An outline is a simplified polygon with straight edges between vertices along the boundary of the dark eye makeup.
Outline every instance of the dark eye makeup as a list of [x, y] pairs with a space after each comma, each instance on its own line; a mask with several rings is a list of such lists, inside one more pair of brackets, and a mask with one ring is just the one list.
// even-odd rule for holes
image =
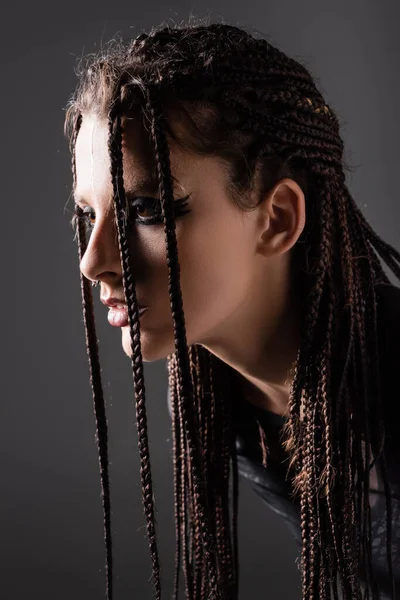
[[[160, 202], [160, 198], [144, 197], [138, 197], [130, 203], [132, 210], [129, 215], [128, 222], [132, 221], [136, 224], [143, 225], [151, 225], [160, 224], [163, 222]], [[89, 233], [93, 230], [95, 224], [90, 220], [95, 218], [95, 214], [93, 209], [88, 206], [82, 209], [75, 203], [74, 215], [71, 221], [71, 225], [75, 231], [79, 221], [83, 221], [86, 227], [86, 232]], [[173, 205], [175, 217], [180, 217], [190, 212], [191, 209], [184, 210], [187, 206], [187, 201], [190, 196], [190, 194], [182, 198], [175, 200]], [[140, 216], [140, 213], [145, 211], [155, 211], [154, 215], [147, 217]]]

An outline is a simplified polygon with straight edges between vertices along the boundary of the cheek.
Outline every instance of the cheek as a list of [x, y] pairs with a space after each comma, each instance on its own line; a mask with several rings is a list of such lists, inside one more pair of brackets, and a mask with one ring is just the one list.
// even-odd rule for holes
[[236, 223], [231, 223], [231, 227], [226, 227], [213, 230], [208, 229], [205, 235], [199, 236], [194, 235], [182, 241], [178, 246], [180, 254], [181, 272], [181, 284], [185, 313], [197, 322], [204, 319], [208, 326], [216, 324], [234, 311], [244, 300], [248, 291], [251, 273], [248, 248], [245, 243], [242, 228]]
[[129, 245], [135, 271], [138, 294], [141, 292], [145, 300], [149, 301], [148, 295], [154, 301], [164, 290], [168, 291], [168, 272], [166, 258], [166, 246], [164, 236], [164, 231], [162, 227], [142, 226], [138, 226], [135, 230], [135, 235], [130, 238]]
[[[176, 234], [180, 267], [180, 280], [187, 333], [191, 338], [200, 336], [205, 331], [218, 325], [247, 300], [249, 292], [252, 266], [249, 237], [241, 220], [228, 212], [222, 217], [211, 218], [207, 216], [203, 219], [197, 215], [197, 219], [184, 218], [176, 222]], [[136, 257], [135, 262], [138, 296], [154, 308], [151, 323], [161, 328], [165, 326], [170, 330], [170, 304], [168, 290], [168, 273], [164, 228], [137, 228], [137, 236], [131, 246], [132, 256]], [[146, 321], [150, 326], [150, 318]]]

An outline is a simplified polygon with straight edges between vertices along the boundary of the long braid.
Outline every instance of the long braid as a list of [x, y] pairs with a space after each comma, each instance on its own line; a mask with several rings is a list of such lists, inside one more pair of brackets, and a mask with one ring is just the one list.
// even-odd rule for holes
[[179, 267], [175, 231], [175, 225], [172, 212], [172, 203], [173, 199], [169, 161], [169, 154], [165, 136], [160, 128], [161, 112], [157, 105], [157, 99], [149, 88], [147, 108], [151, 118], [151, 129], [160, 187], [161, 204], [165, 221], [165, 230], [167, 242], [167, 261], [169, 273], [169, 290], [173, 315], [174, 331], [180, 371], [179, 391], [180, 395], [180, 406], [187, 441], [188, 457], [192, 470], [194, 499], [194, 503], [197, 508], [202, 538], [208, 563], [211, 592], [216, 600], [219, 596], [217, 577], [217, 569], [214, 560], [213, 544], [210, 533], [210, 517], [207, 511], [203, 489], [204, 485], [199, 464], [199, 452], [196, 442], [192, 411], [188, 410], [193, 396], [185, 331], [182, 300], [182, 296], [179, 285]]
[[239, 499], [238, 469], [237, 451], [234, 439], [231, 445], [232, 450], [232, 472], [233, 484], [232, 488], [233, 498], [232, 533], [233, 541], [233, 551], [234, 571], [232, 575], [235, 583], [235, 590], [233, 600], [238, 600], [239, 588], [239, 563], [238, 540], [238, 521]]
[[140, 472], [142, 485], [142, 496], [153, 569], [155, 591], [157, 600], [161, 598], [160, 570], [156, 539], [154, 516], [154, 505], [148, 437], [143, 366], [140, 337], [139, 314], [133, 275], [131, 269], [128, 240], [126, 235], [125, 212], [126, 203], [123, 183], [122, 152], [121, 144], [122, 140], [121, 119], [119, 100], [119, 88], [117, 86], [114, 103], [109, 112], [109, 151], [111, 163], [111, 174], [115, 204], [115, 209], [118, 227], [118, 240], [123, 269], [123, 283], [125, 296], [127, 300], [128, 314], [131, 337], [132, 361], [136, 406], [136, 414], [139, 452], [141, 464]]
[[[232, 193], [236, 202], [250, 188], [255, 174], [260, 175], [261, 193], [267, 192], [280, 177], [289, 176], [305, 184], [307, 207], [307, 224], [293, 256], [303, 269], [301, 343], [291, 371], [293, 377], [289, 397], [288, 418], [282, 430], [283, 446], [288, 456], [294, 496], [299, 496], [302, 540], [302, 600], [338, 598], [339, 582], [345, 599], [361, 599], [360, 565], [374, 600], [379, 597], [371, 563], [371, 517], [368, 498], [370, 450], [381, 468], [387, 503], [387, 552], [393, 599], [395, 594], [391, 559], [391, 503], [383, 448], [385, 437], [380, 404], [375, 283], [389, 281], [379, 262], [379, 255], [400, 280], [400, 254], [373, 232], [345, 185], [343, 148], [337, 116], [324, 100], [307, 69], [264, 40], [256, 40], [238, 27], [217, 24], [151, 31], [98, 64], [82, 88], [80, 99], [82, 113], [96, 95], [95, 90], [107, 90], [110, 72], [121, 70], [130, 76], [123, 92], [126, 108], [137, 84], [145, 93], [159, 181], [166, 240], [170, 298], [176, 351], [167, 358], [173, 411], [174, 494], [177, 542], [174, 599], [178, 600], [179, 566], [182, 545], [187, 600], [237, 600], [239, 581], [237, 539], [238, 480], [235, 434], [229, 412], [238, 390], [234, 388], [236, 373], [201, 346], [187, 348], [172, 204], [171, 176], [165, 131], [171, 133], [162, 111], [163, 93], [176, 92], [180, 101], [202, 100], [214, 107], [209, 113], [192, 110], [192, 121], [197, 127], [192, 149], [208, 154], [216, 152], [237, 168], [232, 170]], [[156, 582], [159, 577], [151, 500], [146, 496], [146, 516]], [[124, 199], [120, 147], [116, 143], [112, 173], [120, 198]], [[123, 263], [124, 278], [132, 285], [128, 313], [137, 305], [127, 259]], [[233, 521], [229, 527], [229, 477], [231, 462], [233, 481]], [[140, 366], [134, 394], [144, 403], [144, 383]], [[139, 340], [131, 346], [135, 362], [141, 363]], [[130, 314], [131, 332], [138, 336], [136, 307], [134, 316]], [[121, 133], [118, 109], [114, 116], [116, 140]], [[143, 460], [149, 468], [149, 456], [143, 445]], [[379, 433], [370, 428], [373, 422], [379, 423]], [[146, 412], [140, 411], [142, 427]], [[119, 239], [121, 256], [126, 253]]]
[[[231, 447], [233, 442], [231, 434], [232, 430], [232, 407], [225, 396], [221, 396], [222, 424], [221, 449], [220, 448], [222, 462], [223, 480], [223, 486], [219, 502], [223, 521], [229, 528], [229, 479], [230, 473]], [[227, 586], [231, 591], [232, 595], [235, 597], [236, 584], [234, 574], [234, 563], [233, 545], [229, 531], [224, 531], [223, 539], [223, 544], [221, 550], [221, 558], [224, 559], [224, 576]], [[213, 375], [210, 371], [210, 379]]]
[[[225, 514], [222, 509], [222, 503], [225, 504], [224, 493], [226, 482], [224, 475], [226, 470], [224, 463], [224, 448], [225, 440], [223, 434], [224, 432], [223, 409], [224, 400], [221, 398], [220, 402], [216, 402], [214, 387], [214, 373], [212, 367], [209, 370], [211, 397], [211, 431], [215, 434], [211, 446], [214, 454], [211, 464], [214, 474], [210, 487], [212, 494], [212, 501], [213, 513], [215, 516], [214, 522], [216, 542], [216, 547], [218, 558], [218, 564], [220, 575], [220, 579], [224, 587], [228, 585], [226, 579], [226, 564], [229, 563], [231, 556], [231, 549], [227, 547]], [[217, 436], [217, 431], [222, 432], [223, 435]]]
[[[333, 492], [333, 485], [337, 475], [337, 471], [332, 464], [334, 447], [336, 452], [340, 452], [340, 443], [338, 423], [332, 419], [332, 415], [338, 410], [337, 401], [334, 393], [328, 394], [332, 383], [331, 368], [332, 342], [338, 338], [334, 336], [334, 322], [336, 325], [335, 330], [340, 322], [340, 313], [338, 313], [339, 300], [336, 295], [333, 279], [333, 263], [332, 256], [329, 256], [327, 263], [327, 289], [329, 293], [326, 332], [318, 377], [321, 384], [323, 424], [325, 442], [325, 456], [326, 462], [321, 477], [321, 485], [326, 479], [325, 492], [335, 554], [335, 558], [343, 584], [349, 594], [357, 598], [357, 591], [347, 586], [352, 580], [352, 574], [356, 569], [350, 553], [351, 547], [344, 542], [345, 561], [341, 557], [337, 535], [337, 531], [341, 517], [338, 513], [334, 517]], [[330, 225], [335, 222], [333, 218], [335, 199], [337, 210], [341, 206], [340, 189], [330, 189], [326, 187], [326, 194], [327, 201], [325, 205], [324, 231], [323, 237], [328, 237], [330, 248], [334, 247], [332, 234], [328, 233]], [[351, 241], [348, 235], [345, 219], [342, 231], [343, 236], [347, 236], [348, 244], [342, 244], [342, 263], [345, 267], [349, 265], [349, 247], [351, 253]], [[348, 279], [351, 288], [352, 276], [351, 269], [348, 268]], [[350, 515], [346, 511], [342, 516], [343, 520], [348, 520]], [[348, 306], [352, 307], [351, 298]], [[347, 539], [345, 533], [342, 538]], [[349, 575], [346, 573], [349, 567]]]
[[[366, 221], [358, 207], [352, 216], [353, 227], [360, 229], [365, 243], [370, 260], [373, 262], [378, 272], [375, 276], [377, 280], [389, 284], [389, 280], [377, 263], [376, 257], [372, 248], [367, 245], [366, 240], [367, 239], [375, 242], [377, 247], [385, 257], [386, 262], [390, 263], [392, 270], [400, 275], [400, 271], [392, 258], [392, 254], [400, 263], [400, 254], [395, 251], [392, 247], [384, 242], [372, 229]], [[388, 487], [388, 480], [385, 455], [381, 453], [385, 433], [381, 431], [381, 447], [379, 451], [380, 461], [386, 499], [387, 521], [387, 550], [389, 573], [391, 580], [392, 592], [393, 598], [395, 595], [395, 587], [392, 563], [391, 550], [391, 523], [392, 513], [391, 498]], [[377, 340], [377, 324], [376, 301], [373, 288], [374, 300], [371, 308], [367, 305], [367, 311], [372, 312], [370, 319], [373, 323], [373, 327], [375, 340]], [[379, 373], [379, 355], [377, 351], [377, 341], [372, 348], [372, 358], [369, 364], [374, 365]], [[377, 396], [381, 397], [379, 377], [375, 381], [377, 388]], [[381, 418], [380, 403], [378, 403], [379, 421]], [[375, 458], [372, 464], [376, 462]]]
[[[349, 230], [349, 220], [351, 217], [346, 210], [346, 205], [341, 192], [336, 203], [338, 218], [343, 239], [340, 245], [341, 249], [341, 260], [346, 270], [346, 276], [345, 280], [347, 284], [345, 291], [346, 295], [346, 305], [350, 311], [350, 324], [352, 335], [353, 331], [353, 323], [358, 325], [358, 332], [362, 327], [359, 315], [360, 307], [360, 295], [358, 291], [360, 283], [358, 279], [358, 271], [357, 267], [358, 263], [354, 263], [355, 258], [359, 259], [361, 257], [363, 245], [357, 243], [361, 233]], [[343, 552], [346, 554], [351, 565], [358, 564], [359, 556], [359, 552], [351, 553], [351, 540], [349, 536], [354, 528], [354, 523], [360, 522], [361, 518], [361, 512], [358, 512], [358, 520], [352, 518], [355, 513], [353, 506], [350, 515], [347, 510], [343, 513], [344, 521]], [[357, 570], [352, 567], [349, 574], [349, 578], [352, 588], [352, 595], [357, 594], [358, 598], [360, 593], [357, 583]], [[350, 457], [345, 448], [345, 473], [352, 474]], [[360, 507], [362, 498], [362, 487], [358, 488]], [[349, 495], [345, 495], [346, 505], [351, 497], [350, 493]], [[355, 380], [354, 390], [358, 389], [358, 380]], [[358, 448], [354, 454], [357, 460], [358, 455]], [[355, 534], [357, 537], [358, 533], [356, 528]], [[363, 463], [359, 463], [361, 469]], [[355, 347], [353, 347], [355, 357]], [[345, 433], [349, 433], [347, 429]]]
[[[86, 347], [89, 361], [90, 381], [92, 389], [94, 414], [95, 414], [96, 432], [95, 437], [99, 455], [100, 475], [104, 525], [104, 536], [106, 551], [106, 561], [105, 565], [106, 575], [106, 600], [113, 600], [113, 570], [111, 528], [111, 516], [108, 461], [108, 427], [105, 409], [105, 404], [101, 376], [98, 345], [94, 314], [93, 297], [89, 280], [80, 271], [80, 280], [83, 312], [85, 331]], [[77, 236], [79, 259], [81, 261], [87, 246], [85, 225], [82, 219], [82, 210], [78, 207], [75, 223]], [[83, 118], [78, 114], [75, 125], [72, 140], [72, 160], [73, 190], [76, 186], [76, 174], [75, 153], [76, 141]]]
[[[374, 594], [378, 594], [377, 586], [372, 576], [372, 561], [370, 541], [371, 519], [368, 493], [369, 473], [370, 431], [369, 433], [370, 415], [368, 401], [364, 406], [362, 410], [364, 417], [364, 439], [361, 443], [361, 456], [365, 459], [363, 499], [363, 519], [364, 545], [363, 549], [364, 555], [364, 565], [368, 586], [370, 581], [374, 591]], [[369, 356], [367, 350], [366, 336], [364, 330], [364, 326], [362, 322], [364, 313], [366, 324], [368, 321], [368, 315], [365, 309], [367, 304], [365, 298], [361, 298], [359, 290], [361, 286], [355, 286], [355, 293], [360, 306], [360, 310], [356, 312], [356, 321], [360, 340], [362, 375], [362, 380], [367, 400], [371, 398], [369, 391], [370, 386], [369, 379], [367, 375], [372, 366], [369, 361]], [[374, 288], [374, 274], [369, 249], [366, 244], [366, 256], [368, 268], [366, 271], [366, 277], [372, 277], [367, 293], [371, 291], [373, 299], [374, 306], [376, 303]], [[368, 343], [369, 353], [377, 345], [376, 334], [373, 340], [373, 344]], [[365, 263], [359, 262], [360, 269], [355, 269], [355, 274], [361, 278], [361, 269]], [[359, 233], [359, 239], [365, 242], [365, 237], [362, 229]], [[369, 590], [367, 587], [367, 598], [369, 598]], [[371, 329], [368, 326], [367, 332]]]
[[[203, 420], [201, 434], [203, 453], [203, 465], [204, 481], [209, 482], [209, 464], [210, 448], [213, 444], [210, 440], [210, 420], [209, 418], [211, 410], [211, 397], [207, 404], [203, 403], [202, 410]], [[197, 572], [196, 591], [201, 599], [206, 597], [207, 578], [206, 565], [206, 561], [202, 560], [201, 568], [200, 564]], [[195, 356], [196, 369], [199, 379], [202, 380], [202, 385], [205, 389], [209, 389], [209, 381], [206, 382], [204, 376], [202, 379], [202, 370], [204, 369], [204, 365], [201, 360], [203, 353], [199, 347]], [[201, 397], [198, 402], [202, 404]], [[207, 490], [207, 500], [208, 498], [208, 488]]]
[[[195, 405], [197, 408], [197, 426], [201, 442], [200, 444], [203, 448], [202, 437], [204, 423], [203, 422], [203, 409], [201, 399], [201, 375], [199, 367], [198, 369], [197, 351], [196, 346], [192, 345], [189, 348], [190, 365], [193, 382], [193, 386], [195, 397]], [[194, 555], [195, 570], [193, 576], [193, 583], [194, 587], [193, 596], [198, 598], [200, 591], [201, 582], [203, 567], [203, 549], [199, 524], [195, 517], [193, 525], [193, 545], [192, 552]], [[204, 454], [201, 459], [205, 482], [207, 479], [204, 468]]]
[[[321, 207], [321, 222], [322, 226], [321, 247], [320, 255], [321, 259], [320, 268], [322, 275], [320, 280], [322, 284], [329, 280], [331, 275], [330, 265], [331, 261], [331, 254], [333, 246], [332, 234], [332, 215], [331, 196], [327, 194], [326, 201]], [[326, 387], [330, 382], [326, 372], [326, 355], [322, 354], [321, 361], [316, 360], [316, 379], [319, 383], [317, 397], [311, 400], [312, 404], [308, 407], [306, 402], [305, 410], [309, 410], [313, 418], [313, 422], [310, 434], [312, 436], [306, 445], [310, 447], [310, 451], [313, 451], [316, 437], [316, 425], [315, 421], [320, 400], [319, 395], [322, 394], [322, 412], [324, 417], [325, 415], [327, 401], [326, 394]], [[326, 420], [324, 425], [326, 460], [328, 461], [326, 474], [327, 480], [326, 487], [329, 517], [332, 517], [329, 500], [330, 481], [329, 462], [328, 455], [331, 451], [331, 447], [332, 441], [330, 435], [329, 424], [326, 428]], [[317, 485], [316, 478], [316, 470], [315, 458], [311, 456], [310, 469], [312, 478], [310, 488], [313, 489]], [[331, 323], [333, 310], [332, 303], [328, 301], [328, 324], [326, 332], [326, 343], [329, 343], [329, 337], [331, 333], [329, 327]], [[315, 510], [319, 512], [319, 495], [318, 488], [323, 484], [325, 472], [322, 472], [320, 476], [321, 480], [316, 491]], [[320, 527], [310, 535], [313, 543], [319, 532], [320, 538], [320, 551], [324, 549], [325, 543], [321, 540], [322, 534]], [[310, 570], [311, 574], [314, 572], [313, 567], [316, 555], [312, 554], [310, 565]], [[313, 506], [313, 502], [311, 498], [311, 490], [308, 495], [311, 513]], [[332, 531], [335, 547], [336, 543], [335, 530], [333, 526]], [[312, 546], [312, 551], [315, 552], [315, 546]], [[318, 363], [322, 368], [320, 371], [318, 367]], [[309, 521], [313, 525], [313, 518]], [[313, 589], [311, 582], [311, 594]], [[320, 580], [325, 578], [320, 577]]]
[[[338, 182], [334, 188], [335, 200], [333, 205], [335, 212], [335, 222], [339, 224], [338, 230], [340, 234], [337, 238], [337, 243], [340, 249], [340, 255], [338, 259], [345, 273], [344, 305], [349, 316], [344, 322], [343, 327], [349, 328], [349, 340], [344, 367], [336, 402], [336, 418], [333, 422], [334, 428], [333, 440], [339, 457], [337, 470], [339, 474], [343, 469], [345, 492], [347, 482], [346, 477], [348, 473], [351, 475], [347, 445], [349, 431], [344, 410], [349, 403], [347, 386], [343, 387], [345, 383], [354, 340], [354, 318], [355, 304], [352, 262], [354, 250], [353, 246], [354, 238], [350, 235], [342, 190]], [[336, 555], [343, 584], [349, 591], [349, 597], [359, 597], [360, 593], [356, 586], [357, 576], [357, 565], [358, 553], [354, 555], [352, 547], [352, 535], [355, 521], [353, 517], [355, 508], [350, 504], [351, 495], [340, 497], [341, 488], [335, 490], [339, 505], [350, 506], [351, 510], [346, 510], [341, 514], [337, 514], [338, 524], [342, 523], [343, 531], [342, 538], [342, 548], [345, 559], [343, 563], [335, 543]], [[332, 335], [332, 343], [339, 341], [340, 317], [340, 312], [336, 314], [335, 323], [339, 325], [335, 329], [337, 335]], [[332, 286], [332, 279], [330, 279], [330, 292], [334, 295], [340, 289], [339, 285]], [[329, 371], [332, 347], [326, 353]], [[340, 433], [344, 426], [345, 430], [340, 437]], [[339, 308], [341, 303], [339, 298], [338, 304]], [[345, 397], [347, 402], [342, 403]], [[347, 481], [350, 486], [351, 481]]]
[[[184, 570], [186, 595], [189, 599], [193, 597], [193, 574], [191, 550], [191, 542], [189, 538], [190, 534], [190, 515], [187, 508], [190, 504], [192, 500], [190, 481], [190, 468], [188, 464], [190, 460], [188, 454], [187, 439], [185, 435], [182, 404], [179, 400], [178, 408], [182, 434], [181, 439], [181, 454], [183, 462], [183, 468], [181, 474], [181, 512], [182, 532], [184, 559]], [[179, 381], [179, 365], [177, 361], [176, 367], [177, 377], [177, 381]]]
[[[321, 528], [321, 509], [319, 501], [319, 489], [325, 485], [324, 492], [327, 498], [329, 518], [331, 522], [334, 544], [337, 548], [335, 529], [330, 502], [331, 482], [330, 461], [331, 447], [332, 443], [330, 432], [329, 421], [326, 414], [327, 410], [327, 388], [330, 381], [326, 356], [326, 346], [330, 344], [334, 307], [331, 293], [328, 303], [326, 341], [321, 354], [320, 363], [320, 369], [318, 369], [318, 361], [316, 367], [319, 384], [317, 394], [311, 407], [314, 424], [312, 430], [313, 436], [310, 443], [312, 453], [311, 464], [314, 468], [312, 473], [313, 479], [312, 487], [317, 486], [316, 497], [317, 526], [314, 535], [318, 540], [318, 550], [321, 556], [321, 574], [325, 575], [319, 578], [319, 595], [326, 596], [325, 583], [326, 571], [330, 566], [325, 560], [324, 552], [325, 545]], [[321, 254], [324, 258], [325, 264], [325, 276], [329, 285], [332, 276], [331, 267], [331, 251], [333, 247], [332, 213], [331, 199], [328, 195], [327, 201], [321, 209], [323, 233], [322, 238], [325, 244]], [[316, 479], [316, 468], [325, 449], [326, 467], [320, 476], [320, 480], [317, 485]], [[325, 446], [319, 445], [320, 437], [315, 435], [316, 427], [323, 428], [325, 439]], [[318, 407], [322, 413], [323, 427], [321, 423], [320, 414], [318, 414]], [[309, 570], [313, 571], [312, 562]], [[330, 558], [327, 551], [326, 559]]]
[[[181, 542], [181, 523], [180, 512], [178, 507], [180, 502], [181, 492], [177, 483], [180, 481], [182, 469], [182, 462], [183, 458], [180, 452], [180, 445], [182, 434], [179, 416], [176, 412], [176, 402], [171, 402], [172, 412], [172, 428], [173, 450], [174, 493], [174, 506], [175, 528], [176, 537], [175, 560], [174, 586], [173, 589], [173, 600], [178, 600], [180, 564]], [[174, 383], [177, 377], [177, 373], [173, 371], [176, 367], [170, 355], [167, 365], [169, 375], [168, 380], [171, 395], [175, 395]]]
[[[316, 158], [317, 156], [317, 154], [313, 155], [312, 153], [308, 152], [306, 154], [306, 158]], [[305, 512], [304, 504], [304, 500], [302, 503], [302, 511], [303, 517]], [[370, 515], [366, 506], [365, 507], [365, 511], [367, 515], [370, 519]], [[334, 156], [330, 159], [332, 163], [336, 160], [335, 159]], [[312, 515], [310, 518], [309, 525], [309, 527], [312, 522]], [[368, 531], [367, 534], [365, 537], [368, 541]], [[307, 538], [309, 538], [309, 535], [307, 531]], [[307, 445], [311, 444], [310, 443], [310, 441], [308, 441]], [[365, 356], [363, 362], [365, 365]], [[303, 556], [303, 557], [305, 561], [305, 553]], [[367, 440], [368, 438], [368, 430], [367, 432]], [[314, 145], [316, 145], [315, 143], [314, 141]], [[367, 457], [367, 461], [368, 463], [368, 459]], [[290, 155], [293, 156], [293, 154]], [[310, 548], [306, 549], [309, 550], [309, 549]], [[301, 139], [300, 142], [301, 144]], [[324, 237], [326, 240], [325, 236]], [[367, 428], [367, 423], [366, 426]], [[312, 536], [311, 539], [312, 541]], [[371, 568], [371, 563], [370, 566]]]

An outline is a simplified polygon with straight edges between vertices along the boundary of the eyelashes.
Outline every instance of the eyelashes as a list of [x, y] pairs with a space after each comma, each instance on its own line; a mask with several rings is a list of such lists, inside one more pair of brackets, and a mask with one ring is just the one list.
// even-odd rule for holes
[[[128, 221], [136, 224], [148, 226], [163, 223], [160, 200], [158, 198], [146, 197], [137, 197], [131, 204], [132, 210], [129, 215]], [[86, 229], [86, 234], [91, 233], [95, 225], [90, 220], [95, 218], [94, 211], [88, 206], [82, 209], [76, 204], [74, 214], [71, 223], [72, 228], [76, 231], [79, 221], [84, 222]], [[187, 206], [187, 201], [190, 196], [190, 194], [173, 202], [173, 209], [175, 217], [180, 217], [190, 212], [191, 209], [184, 210]], [[148, 217], [140, 217], [138, 213], [148, 210], [156, 211], [155, 215]]]

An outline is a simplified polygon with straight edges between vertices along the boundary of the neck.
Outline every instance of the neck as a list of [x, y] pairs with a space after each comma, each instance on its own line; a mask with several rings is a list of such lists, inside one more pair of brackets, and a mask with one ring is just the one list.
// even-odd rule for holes
[[[202, 343], [208, 350], [235, 369], [238, 375], [238, 383], [245, 399], [254, 405], [280, 415], [286, 415], [289, 402], [290, 391], [293, 379], [293, 366], [296, 360], [300, 344], [301, 316], [300, 296], [289, 283], [288, 273], [280, 266], [273, 286], [268, 286], [275, 291], [270, 295], [266, 304], [265, 293], [266, 286], [262, 287], [260, 295], [252, 294], [252, 306], [234, 323], [229, 323], [223, 332], [219, 332], [210, 343]], [[264, 313], [268, 304], [268, 316]]]

